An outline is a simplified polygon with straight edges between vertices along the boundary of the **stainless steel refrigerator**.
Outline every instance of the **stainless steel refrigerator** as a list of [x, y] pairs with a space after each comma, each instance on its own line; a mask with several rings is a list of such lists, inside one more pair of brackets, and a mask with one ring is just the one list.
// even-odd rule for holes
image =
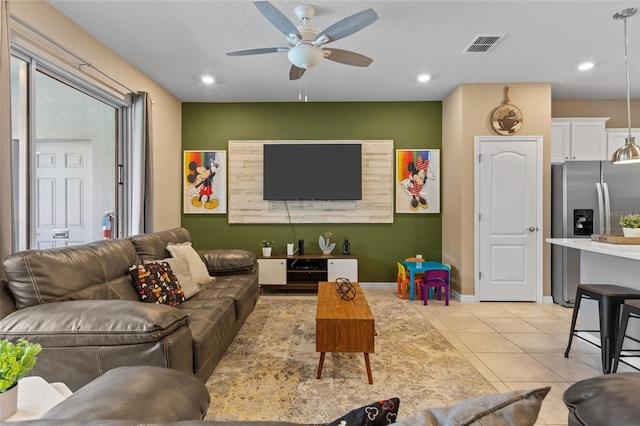
[[[607, 161], [570, 161], [559, 165], [552, 165], [552, 194], [551, 237], [556, 238], [590, 238], [591, 234], [622, 234], [619, 218], [628, 213], [640, 213], [640, 164], [614, 165]], [[553, 245], [551, 255], [552, 295], [554, 303], [572, 307], [580, 275], [579, 250]]]

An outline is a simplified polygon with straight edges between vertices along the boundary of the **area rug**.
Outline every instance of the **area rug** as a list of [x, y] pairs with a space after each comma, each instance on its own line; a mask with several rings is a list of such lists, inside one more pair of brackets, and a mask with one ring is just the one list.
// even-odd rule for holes
[[400, 397], [399, 419], [414, 416], [428, 408], [449, 405], [467, 398], [497, 392], [471, 365], [411, 304], [419, 303], [400, 299], [390, 290], [387, 296], [369, 295], [364, 291], [375, 319], [376, 333], [376, 352], [370, 355], [374, 385], [368, 383], [363, 353], [327, 353], [321, 379], [316, 379], [319, 355], [315, 350], [315, 324], [316, 296], [262, 295], [256, 307], [206, 384], [212, 400], [205, 420], [235, 421], [266, 420], [305, 423], [322, 423], [331, 421], [353, 409], [380, 399]]

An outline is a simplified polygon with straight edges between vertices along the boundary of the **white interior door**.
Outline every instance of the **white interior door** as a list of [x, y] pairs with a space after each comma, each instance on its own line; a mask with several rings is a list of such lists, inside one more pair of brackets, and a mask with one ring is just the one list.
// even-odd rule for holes
[[542, 137], [476, 137], [477, 168], [476, 175], [476, 299], [480, 301], [542, 301], [541, 282], [541, 215], [542, 180], [541, 165]]
[[74, 141], [36, 141], [35, 209], [32, 210], [32, 223], [35, 223], [35, 243], [32, 247], [47, 248], [79, 244], [93, 240], [91, 227], [92, 221], [93, 188], [92, 155], [92, 146], [90, 142]]

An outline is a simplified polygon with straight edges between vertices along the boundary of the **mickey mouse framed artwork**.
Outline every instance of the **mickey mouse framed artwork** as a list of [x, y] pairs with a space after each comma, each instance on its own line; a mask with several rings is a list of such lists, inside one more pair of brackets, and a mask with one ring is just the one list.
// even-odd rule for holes
[[395, 178], [396, 208], [396, 213], [410, 213], [414, 214], [425, 213], [440, 213], [440, 149], [396, 149], [396, 174]]
[[188, 214], [225, 214], [227, 210], [226, 193], [227, 195], [226, 151], [184, 151], [183, 168], [183, 213]]

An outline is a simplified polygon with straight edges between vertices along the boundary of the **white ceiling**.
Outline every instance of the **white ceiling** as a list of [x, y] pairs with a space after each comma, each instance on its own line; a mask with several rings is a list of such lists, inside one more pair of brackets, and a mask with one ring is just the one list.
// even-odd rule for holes
[[[135, 1], [101, 0], [88, 1], [66, 0], [48, 0], [52, 5], [183, 102], [205, 102], [297, 101], [300, 93], [306, 93], [309, 101], [411, 101], [442, 100], [460, 83], [551, 83], [553, 99], [625, 99], [624, 23], [611, 18], [613, 14], [629, 7], [640, 7], [640, 1], [479, 1], [272, 1], [297, 26], [300, 22], [293, 11], [298, 4], [312, 4], [317, 10], [310, 24], [323, 29], [345, 17], [372, 7], [381, 18], [367, 28], [326, 46], [358, 52], [375, 59], [368, 68], [353, 67], [326, 60], [306, 72], [301, 81], [288, 81], [289, 64], [286, 53], [231, 57], [224, 52], [254, 48], [287, 46], [284, 35], [271, 24], [250, 1], [140, 0]], [[627, 20], [629, 40], [629, 59], [633, 100], [640, 98], [640, 17], [640, 12]], [[492, 51], [485, 53], [462, 53], [477, 35], [506, 35]], [[584, 61], [596, 62], [592, 70], [580, 73], [575, 66]], [[208, 86], [200, 82], [200, 76], [212, 75], [217, 83]], [[425, 84], [416, 81], [419, 73], [428, 73], [433, 77]]]

